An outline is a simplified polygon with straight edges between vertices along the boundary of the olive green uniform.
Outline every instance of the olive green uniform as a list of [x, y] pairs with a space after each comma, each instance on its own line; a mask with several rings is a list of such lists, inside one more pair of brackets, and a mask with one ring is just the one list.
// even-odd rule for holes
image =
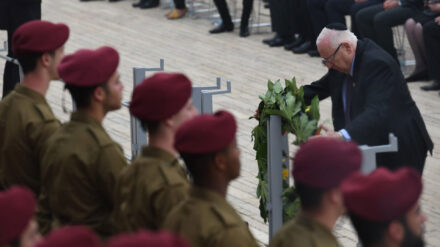
[[154, 147], [144, 147], [141, 156], [136, 159], [133, 164], [125, 168], [118, 179], [115, 200], [115, 209], [113, 219], [116, 231], [135, 231], [141, 228], [154, 229], [159, 229], [165, 218], [174, 206], [188, 197], [190, 185], [185, 172], [178, 159], [172, 154], [164, 150]]
[[300, 213], [295, 220], [292, 220], [282, 226], [280, 230], [276, 233], [271, 242], [269, 246], [272, 247], [290, 247], [294, 246], [307, 247], [338, 247], [340, 246], [338, 242], [332, 233], [328, 228], [309, 217], [305, 213]]
[[104, 237], [112, 235], [112, 228], [110, 224], [110, 216], [113, 209], [114, 192], [116, 179], [120, 172], [127, 164], [121, 147], [113, 141], [98, 121], [83, 112], [74, 112], [71, 117], [71, 121], [64, 125], [49, 139], [47, 153], [43, 156], [42, 173], [43, 196], [47, 196], [48, 204], [56, 223], [61, 225], [72, 224], [86, 225]]
[[163, 227], [171, 231], [178, 233], [187, 239], [192, 247], [254, 247], [258, 246], [255, 240], [251, 234], [246, 223], [241, 218], [227, 201], [217, 193], [210, 190], [194, 186], [190, 192], [190, 198], [186, 200], [173, 209], [166, 219]]
[[18, 184], [26, 186], [38, 195], [40, 191], [40, 166], [42, 157], [47, 139], [60, 127], [60, 122], [56, 119], [43, 95], [33, 90], [21, 85], [17, 85], [13, 91], [0, 102], [0, 184], [5, 188]]

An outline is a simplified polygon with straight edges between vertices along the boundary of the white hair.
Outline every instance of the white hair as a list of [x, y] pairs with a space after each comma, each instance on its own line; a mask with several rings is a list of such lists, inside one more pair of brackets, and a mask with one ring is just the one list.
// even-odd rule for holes
[[337, 30], [329, 29], [325, 27], [321, 32], [318, 37], [316, 41], [316, 45], [320, 44], [320, 43], [326, 39], [328, 39], [330, 44], [332, 48], [336, 49], [342, 42], [348, 42], [352, 44], [356, 45], [358, 39], [357, 38], [351, 31], [347, 30]]

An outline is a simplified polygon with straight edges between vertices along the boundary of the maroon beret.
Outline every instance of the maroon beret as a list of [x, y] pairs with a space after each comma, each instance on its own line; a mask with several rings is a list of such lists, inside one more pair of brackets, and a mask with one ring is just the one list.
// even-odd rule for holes
[[385, 222], [402, 217], [418, 201], [422, 191], [422, 183], [420, 175], [414, 170], [407, 168], [402, 168], [394, 172], [390, 171], [385, 168], [379, 168], [367, 175], [358, 172], [351, 175], [342, 183], [341, 187], [343, 194], [345, 203], [348, 211], [366, 220], [377, 222]]
[[237, 128], [235, 119], [233, 115], [226, 111], [219, 111], [212, 115], [205, 114], [197, 116], [183, 123], [178, 130], [175, 137], [175, 147], [178, 152], [188, 154], [204, 154], [217, 152], [226, 148], [234, 139]]
[[180, 73], [157, 73], [146, 79], [134, 89], [130, 106], [130, 113], [142, 121], [160, 121], [168, 118], [180, 111], [191, 96], [192, 89], [191, 82], [186, 76]]
[[163, 232], [150, 232], [146, 230], [143, 230], [136, 233], [128, 233], [119, 235], [109, 240], [106, 247], [189, 247], [189, 244], [183, 239], [177, 235], [162, 231]]
[[34, 216], [36, 205], [36, 201], [33, 193], [28, 189], [24, 187], [18, 186], [14, 186], [9, 189], [0, 193], [0, 246], [6, 245], [11, 242], [19, 238], [22, 233], [27, 227], [29, 223]]
[[63, 24], [55, 24], [47, 21], [36, 20], [27, 22], [19, 27], [14, 33], [12, 39], [12, 46], [14, 54], [18, 56], [24, 56], [28, 53], [40, 53], [53, 51], [57, 49], [63, 45], [67, 40], [69, 36], [69, 29], [67, 25]]
[[36, 245], [36, 247], [80, 247], [78, 246], [85, 247], [99, 247], [103, 246], [98, 236], [91, 230], [86, 227], [80, 226], [67, 226], [55, 230], [48, 234], [43, 241]]
[[318, 137], [311, 139], [302, 145], [297, 152], [293, 160], [293, 169], [292, 173], [295, 180], [305, 185], [316, 188], [325, 189], [336, 187], [350, 174], [360, 169], [362, 161], [362, 156], [361, 152], [356, 144], [352, 142], [347, 142], [336, 138], [324, 137]]
[[79, 50], [73, 54], [65, 56], [58, 67], [58, 72], [60, 76], [66, 84], [81, 87], [88, 87], [97, 86], [107, 82], [116, 71], [119, 61], [119, 53], [114, 49], [106, 46], [95, 50], [83, 49]]

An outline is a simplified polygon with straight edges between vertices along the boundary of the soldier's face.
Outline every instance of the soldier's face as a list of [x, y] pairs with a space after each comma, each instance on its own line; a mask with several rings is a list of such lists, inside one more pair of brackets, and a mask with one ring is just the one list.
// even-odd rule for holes
[[172, 117], [173, 125], [176, 130], [181, 124], [190, 119], [198, 115], [198, 111], [193, 104], [191, 99], [190, 97], [182, 109], [176, 114]]
[[104, 101], [104, 106], [107, 111], [118, 110], [121, 106], [122, 98], [122, 94], [124, 86], [120, 80], [120, 76], [118, 72], [115, 72], [111, 77], [108, 82], [105, 90], [106, 92], [106, 97]]
[[64, 45], [62, 46], [56, 50], [54, 56], [52, 57], [52, 61], [50, 67], [50, 71], [51, 79], [54, 80], [58, 80], [59, 78], [57, 68], [61, 61], [64, 56]]
[[20, 247], [32, 247], [36, 246], [36, 244], [42, 240], [42, 236], [40, 234], [38, 230], [38, 225], [35, 219], [32, 219], [27, 227], [23, 232], [21, 235], [20, 240]]
[[232, 180], [236, 178], [240, 175], [240, 170], [241, 166], [240, 161], [240, 150], [238, 147], [236, 138], [234, 138], [233, 142], [229, 145], [226, 151], [226, 155], [228, 167], [229, 167], [228, 176], [230, 180]]

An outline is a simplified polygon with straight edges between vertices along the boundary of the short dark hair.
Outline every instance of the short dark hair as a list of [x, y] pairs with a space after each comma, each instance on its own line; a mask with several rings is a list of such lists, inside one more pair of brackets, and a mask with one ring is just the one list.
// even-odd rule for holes
[[21, 243], [20, 236], [18, 237], [14, 240], [9, 243], [8, 246], [11, 247], [20, 247]]
[[184, 161], [187, 168], [194, 180], [194, 182], [196, 185], [200, 178], [207, 175], [207, 172], [211, 163], [213, 163], [214, 158], [217, 153], [201, 154], [203, 155], [197, 154], [186, 154], [182, 153], [181, 156]]
[[380, 222], [373, 222], [362, 218], [351, 212], [347, 212], [356, 231], [362, 246], [366, 247], [375, 245], [380, 244], [383, 240], [387, 229], [391, 222], [392, 221]]
[[68, 89], [75, 103], [77, 108], [86, 108], [90, 106], [91, 102], [91, 98], [96, 88], [101, 87], [103, 87], [106, 92], [108, 91], [107, 84], [107, 82], [96, 85], [98, 86], [82, 87], [66, 84], [64, 88]]
[[143, 130], [149, 133], [153, 134], [157, 132], [160, 126], [160, 121], [151, 121], [145, 122], [147, 121], [141, 121], [141, 126]]
[[320, 207], [323, 196], [323, 194], [328, 190], [316, 188], [305, 185], [295, 180], [294, 183], [295, 189], [300, 199], [302, 209], [305, 210], [314, 210], [319, 208]]
[[[34, 71], [36, 68], [38, 60], [41, 58], [44, 53], [40, 52], [35, 52], [31, 53], [27, 53], [25, 56], [21, 56], [17, 57], [17, 59], [19, 62], [22, 68], [23, 72], [23, 74], [27, 74]], [[52, 57], [55, 56], [55, 51], [51, 51], [49, 52], [48, 52]]]

